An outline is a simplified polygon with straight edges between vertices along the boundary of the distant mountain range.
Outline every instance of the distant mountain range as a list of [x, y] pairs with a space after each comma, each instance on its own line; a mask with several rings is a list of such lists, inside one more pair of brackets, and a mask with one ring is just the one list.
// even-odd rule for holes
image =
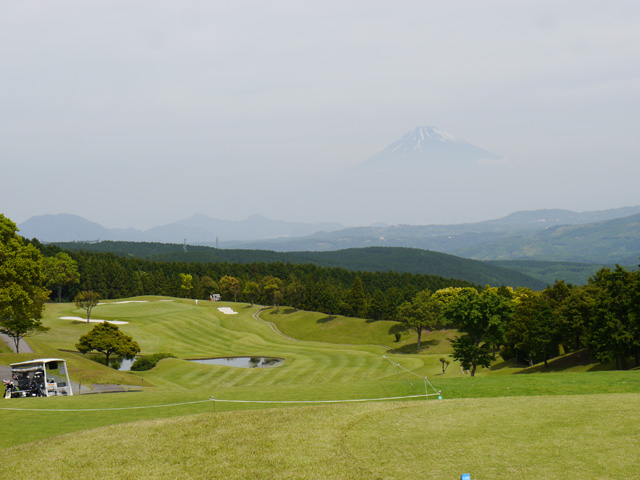
[[603, 264], [637, 265], [640, 254], [640, 206], [579, 213], [566, 210], [542, 210], [518, 212], [499, 219], [467, 224], [415, 226], [411, 225], [401, 225], [385, 227], [361, 227], [318, 233], [306, 237], [252, 242], [232, 242], [225, 244], [225, 248], [263, 249], [281, 251], [321, 251], [376, 246], [412, 247], [447, 253], [463, 257], [484, 260], [535, 260], [585, 262]]
[[65, 214], [36, 216], [18, 225], [21, 236], [28, 238], [36, 238], [44, 242], [57, 242], [78, 241], [87, 242], [101, 240], [145, 242], [180, 243], [187, 242], [193, 244], [209, 243], [215, 246], [218, 239], [223, 240], [249, 241], [283, 237], [304, 236], [320, 231], [331, 231], [345, 228], [339, 223], [312, 223], [290, 222], [269, 219], [259, 215], [253, 215], [242, 221], [234, 221], [215, 219], [202, 214], [197, 214], [189, 218], [165, 225], [154, 227], [144, 231], [132, 228], [124, 229], [108, 229], [96, 223], [75, 215]]
[[517, 212], [502, 218], [474, 223], [451, 225], [404, 225], [345, 228], [335, 223], [311, 224], [272, 220], [256, 215], [239, 222], [214, 219], [201, 214], [181, 221], [143, 231], [132, 229], [107, 229], [98, 224], [74, 215], [45, 215], [34, 217], [19, 225], [21, 235], [28, 238], [37, 238], [44, 242], [93, 241], [104, 240], [144, 242], [181, 243], [185, 240], [191, 245], [216, 246], [216, 236], [221, 248], [270, 250], [282, 252], [299, 251], [326, 251], [377, 246], [387, 246], [417, 248], [482, 260], [533, 260], [583, 262], [601, 264], [637, 265], [640, 254], [640, 206], [578, 213], [566, 210], [541, 210]]

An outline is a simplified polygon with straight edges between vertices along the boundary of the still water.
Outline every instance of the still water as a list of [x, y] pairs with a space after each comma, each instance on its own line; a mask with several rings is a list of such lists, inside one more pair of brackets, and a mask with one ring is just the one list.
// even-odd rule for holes
[[286, 359], [273, 357], [226, 357], [203, 359], [189, 360], [198, 363], [218, 365], [229, 366], [244, 368], [261, 368], [276, 367], [282, 365]]

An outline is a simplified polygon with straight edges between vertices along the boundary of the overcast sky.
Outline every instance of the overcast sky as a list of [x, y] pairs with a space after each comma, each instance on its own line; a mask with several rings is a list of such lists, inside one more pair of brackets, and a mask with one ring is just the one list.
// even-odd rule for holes
[[[559, 208], [586, 211], [640, 204], [640, 3], [636, 1], [438, 1], [237, 1], [0, 0], [0, 211], [17, 223], [39, 214], [73, 213], [110, 227], [148, 228], [200, 213], [236, 221], [255, 213], [282, 220], [335, 221], [356, 226], [382, 220], [389, 223], [454, 223], [498, 217], [520, 209]], [[334, 196], [333, 182], [347, 167], [361, 163], [418, 125], [433, 125], [505, 158], [498, 174], [505, 190], [460, 199], [448, 208], [408, 208], [390, 198], [384, 210], [343, 189]], [[411, 201], [427, 202], [415, 191]]]

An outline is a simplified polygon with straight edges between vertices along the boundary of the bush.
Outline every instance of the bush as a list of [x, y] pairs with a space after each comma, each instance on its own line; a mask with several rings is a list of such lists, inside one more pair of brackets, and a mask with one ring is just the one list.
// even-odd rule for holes
[[401, 340], [401, 334], [400, 332], [396, 332], [395, 335], [395, 341], [398, 342]]
[[102, 354], [90, 354], [86, 356], [90, 359], [90, 360], [100, 364], [108, 366], [106, 362], [106, 357]]
[[157, 353], [154, 354], [143, 356], [138, 357], [132, 365], [131, 368], [132, 371], [146, 371], [154, 368], [159, 361], [165, 358], [175, 358], [172, 354], [168, 353]]

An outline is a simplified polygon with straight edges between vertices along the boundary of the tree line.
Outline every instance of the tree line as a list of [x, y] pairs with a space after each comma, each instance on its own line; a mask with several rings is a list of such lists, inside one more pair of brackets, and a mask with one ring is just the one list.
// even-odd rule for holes
[[559, 280], [542, 291], [534, 291], [528, 288], [486, 287], [481, 290], [470, 288], [448, 288], [432, 292], [424, 291], [398, 307], [399, 320], [418, 333], [418, 350], [421, 332], [443, 328], [455, 328], [460, 332], [453, 342], [454, 358], [473, 375], [478, 367], [488, 367], [499, 352], [503, 359], [530, 365], [543, 362], [546, 368], [550, 359], [566, 353], [584, 351], [592, 358], [602, 363], [615, 362], [617, 369], [629, 369], [631, 360], [640, 367], [640, 272], [631, 272], [617, 265], [614, 269], [602, 268], [583, 286], [574, 286]]
[[57, 292], [57, 298], [72, 301], [80, 292], [95, 291], [101, 299], [119, 298], [146, 295], [158, 295], [207, 300], [211, 294], [220, 294], [223, 300], [279, 306], [284, 304], [294, 308], [321, 312], [330, 315], [341, 314], [377, 320], [395, 318], [396, 308], [403, 302], [412, 298], [419, 292], [426, 289], [433, 290], [449, 287], [480, 288], [470, 282], [430, 275], [390, 272], [356, 272], [340, 268], [278, 262], [231, 263], [227, 262], [205, 263], [161, 262], [106, 253], [79, 251], [64, 251], [53, 245], [43, 245], [34, 240], [30, 241], [41, 250], [45, 259], [55, 259], [68, 265], [58, 270], [73, 274], [57, 276], [57, 282], [50, 281], [49, 288]]

